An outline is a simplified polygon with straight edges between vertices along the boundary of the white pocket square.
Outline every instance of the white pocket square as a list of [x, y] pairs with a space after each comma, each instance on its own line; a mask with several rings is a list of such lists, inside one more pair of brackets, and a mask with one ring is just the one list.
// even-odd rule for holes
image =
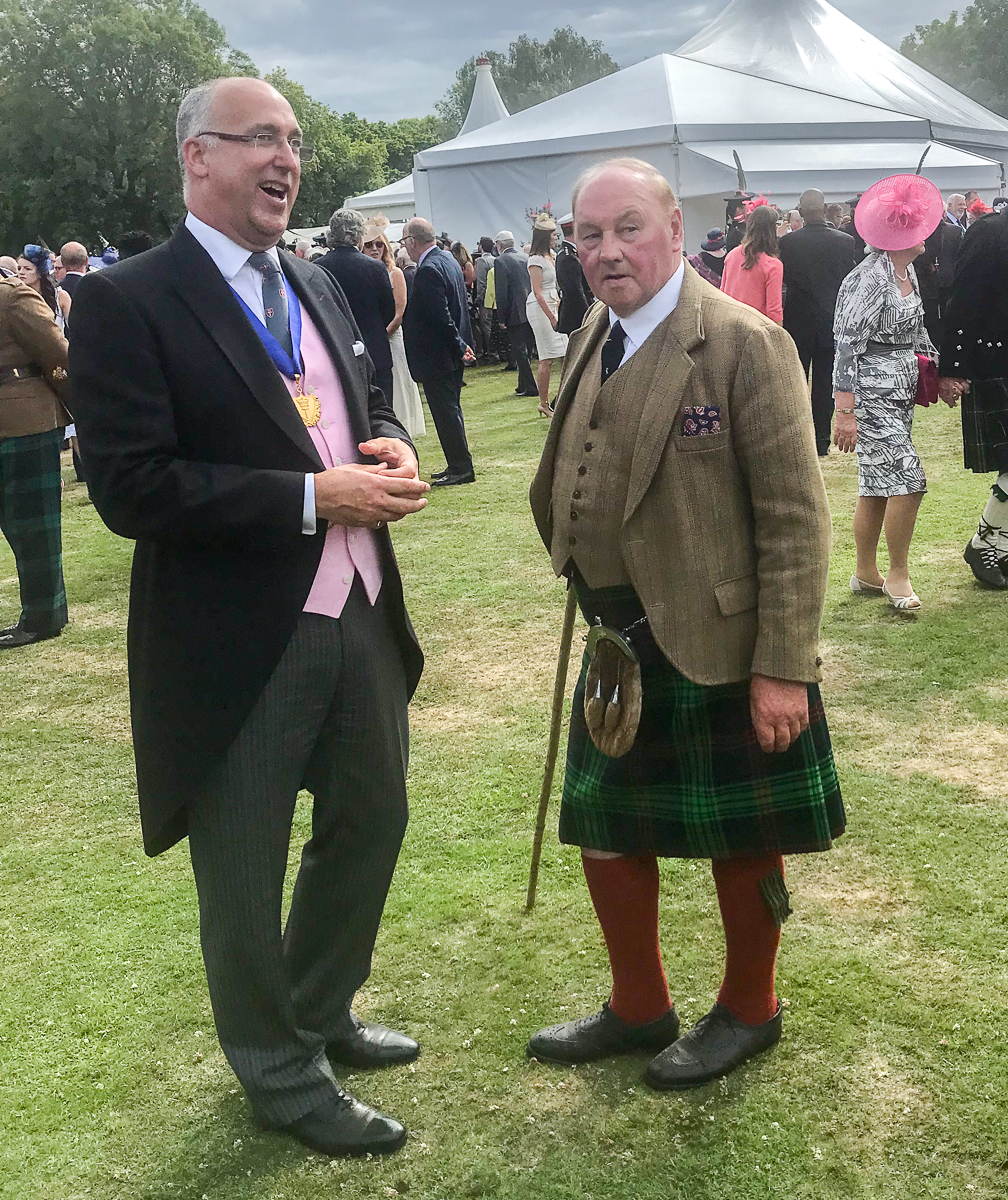
[[355, 341], [353, 344], [353, 351], [354, 355], [359, 357], [365, 353], [365, 344], [361, 341]]

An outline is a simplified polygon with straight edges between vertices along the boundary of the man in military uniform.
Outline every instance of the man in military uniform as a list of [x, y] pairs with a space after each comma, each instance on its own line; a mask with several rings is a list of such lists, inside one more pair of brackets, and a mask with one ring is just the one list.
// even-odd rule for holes
[[[667, 181], [643, 161], [623, 158], [589, 169], [574, 188], [575, 239], [589, 285], [598, 300], [571, 341], [554, 418], [529, 499], [556, 573], [569, 576], [585, 618], [628, 642], [637, 661], [614, 689], [584, 669], [575, 692], [560, 824], [560, 841], [581, 846], [586, 880], [608, 949], [613, 976], [612, 995], [599, 1014], [541, 1030], [529, 1041], [529, 1056], [552, 1061], [581, 1062], [633, 1051], [654, 1054], [646, 1079], [657, 1088], [688, 1088], [725, 1073], [779, 1040], [782, 1016], [773, 985], [781, 925], [790, 911], [782, 855], [826, 850], [846, 826], [819, 690], [817, 644], [827, 581], [830, 523], [804, 378], [793, 341], [784, 329], [712, 288], [682, 258], [682, 216]], [[658, 856], [711, 858], [728, 948], [724, 982], [712, 1010], [682, 1039], [662, 963], [658, 925]]]

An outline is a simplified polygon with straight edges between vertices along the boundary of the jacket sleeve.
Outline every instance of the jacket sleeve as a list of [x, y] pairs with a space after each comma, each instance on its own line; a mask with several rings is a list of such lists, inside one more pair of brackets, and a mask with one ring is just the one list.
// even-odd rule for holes
[[856, 390], [859, 361], [865, 352], [885, 302], [885, 289], [880, 286], [873, 270], [869, 268], [847, 277], [839, 290], [834, 322], [835, 360], [833, 390], [853, 394]]
[[73, 405], [88, 484], [95, 507], [107, 526], [122, 537], [228, 549], [287, 550], [303, 533], [304, 473], [195, 460], [183, 454], [176, 428], [172, 396], [155, 329], [115, 282], [97, 271], [80, 282], [74, 300], [74, 333], [70, 353]]
[[15, 288], [5, 287], [3, 319], [10, 337], [21, 347], [30, 363], [41, 370], [47, 382], [61, 398], [65, 397], [67, 388], [68, 343], [53, 319], [53, 313], [41, 296], [30, 287], [20, 286]]
[[765, 269], [765, 307], [766, 315], [777, 324], [783, 324], [783, 264], [780, 259], [769, 256], [764, 265]]
[[731, 394], [731, 425], [734, 450], [749, 487], [753, 514], [759, 588], [757, 637], [751, 672], [792, 681], [814, 682], [821, 678], [817, 650], [826, 593], [831, 537], [831, 520], [826, 491], [818, 461], [806, 383], [793, 339], [780, 325], [762, 325], [748, 334]]

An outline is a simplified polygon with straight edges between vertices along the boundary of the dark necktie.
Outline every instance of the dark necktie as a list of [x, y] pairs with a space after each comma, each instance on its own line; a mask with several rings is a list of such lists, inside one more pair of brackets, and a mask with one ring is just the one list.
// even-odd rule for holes
[[263, 275], [263, 301], [267, 328], [289, 355], [293, 356], [292, 340], [289, 328], [289, 317], [287, 301], [282, 273], [277, 265], [267, 253], [254, 253], [249, 258], [248, 263]]
[[626, 335], [618, 319], [612, 326], [610, 334], [603, 347], [601, 355], [601, 383], [605, 382], [621, 364], [625, 350], [625, 341]]

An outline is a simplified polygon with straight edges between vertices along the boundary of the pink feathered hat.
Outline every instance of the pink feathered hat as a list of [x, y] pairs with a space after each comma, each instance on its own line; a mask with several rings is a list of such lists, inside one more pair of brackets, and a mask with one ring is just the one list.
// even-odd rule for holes
[[866, 191], [858, 202], [855, 211], [854, 222], [857, 230], [867, 245], [885, 251], [905, 250], [923, 242], [941, 223], [944, 207], [940, 191], [931, 181], [919, 175], [899, 174], [882, 179]]

